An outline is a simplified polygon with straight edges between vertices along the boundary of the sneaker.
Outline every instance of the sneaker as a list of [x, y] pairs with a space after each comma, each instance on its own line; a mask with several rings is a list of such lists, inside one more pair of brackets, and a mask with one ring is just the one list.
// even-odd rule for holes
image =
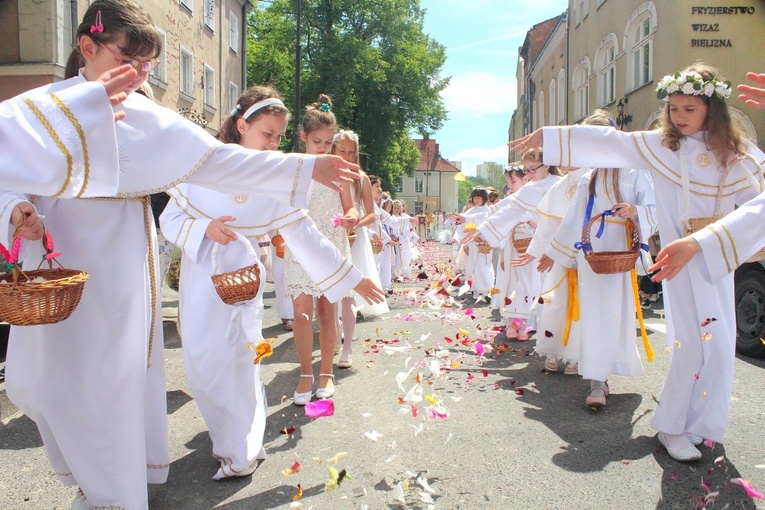
[[647, 309], [651, 308], [651, 302], [649, 299], [644, 297], [645, 298], [641, 298], [640, 302], [641, 308], [646, 309]]

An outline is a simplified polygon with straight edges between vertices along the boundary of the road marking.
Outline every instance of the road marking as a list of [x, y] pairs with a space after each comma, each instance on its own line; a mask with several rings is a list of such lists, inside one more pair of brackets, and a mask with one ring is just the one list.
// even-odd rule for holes
[[662, 322], [644, 322], [645, 327], [654, 331], [662, 334], [666, 334], [666, 325]]

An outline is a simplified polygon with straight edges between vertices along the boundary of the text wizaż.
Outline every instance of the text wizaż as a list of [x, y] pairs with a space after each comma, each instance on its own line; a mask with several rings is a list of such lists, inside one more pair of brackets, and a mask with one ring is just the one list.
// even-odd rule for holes
[[[747, 15], [753, 15], [756, 10], [754, 6], [717, 6], [701, 7], [691, 7], [691, 15], [714, 16]], [[732, 48], [732, 44], [731, 39], [720, 38], [710, 39], [704, 39], [696, 38], [691, 40], [691, 47], [720, 48]], [[691, 23], [692, 32], [707, 32], [716, 33], [720, 32], [720, 23]]]

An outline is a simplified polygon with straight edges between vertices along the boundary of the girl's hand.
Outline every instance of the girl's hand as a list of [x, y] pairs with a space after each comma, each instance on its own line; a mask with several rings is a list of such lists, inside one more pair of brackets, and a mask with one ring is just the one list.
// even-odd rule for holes
[[509, 151], [512, 152], [518, 150], [525, 151], [529, 149], [537, 149], [542, 147], [543, 141], [542, 129], [540, 128], [528, 135], [518, 139], [508, 142]]
[[554, 266], [554, 261], [548, 256], [543, 254], [539, 259], [537, 266], [537, 272], [545, 272], [550, 270]]
[[346, 214], [341, 218], [339, 222], [339, 226], [346, 228], [351, 233], [357, 224], [359, 219], [357, 215], [351, 214]]
[[697, 253], [701, 251], [701, 247], [696, 240], [689, 236], [671, 242], [661, 249], [657, 256], [653, 265], [648, 268], [649, 273], [657, 272], [650, 278], [655, 282], [659, 282], [665, 280], [671, 280], [691, 259]]
[[374, 233], [372, 236], [372, 241], [376, 243], [382, 244], [382, 239], [378, 234]]
[[364, 277], [353, 290], [370, 304], [380, 303], [386, 298], [383, 290], [376, 286], [374, 282], [369, 277]]
[[522, 253], [518, 258], [512, 259], [511, 263], [513, 267], [520, 267], [524, 266], [528, 264], [536, 258], [527, 253]]
[[536, 229], [538, 224], [537, 223], [535, 220], [532, 219], [527, 221], [528, 224], [531, 228]]
[[475, 231], [468, 232], [460, 241], [460, 243], [464, 245], [473, 241], [475, 241], [479, 242], [483, 241], [478, 230], [473, 230]]
[[625, 203], [620, 203], [612, 206], [612, 211], [614, 215], [624, 219], [630, 219], [628, 218], [636, 219], [638, 214], [637, 209], [634, 205], [629, 204]]
[[229, 216], [222, 216], [210, 222], [205, 233], [206, 237], [219, 244], [226, 245], [230, 242], [237, 239], [236, 233], [224, 224], [227, 222], [235, 221], [236, 218]]
[[325, 154], [316, 156], [312, 177], [312, 179], [338, 192], [342, 190], [342, 183], [346, 182], [350, 183], [354, 180], [360, 179], [360, 174], [351, 170], [359, 170], [359, 165], [344, 161], [340, 156]]
[[[114, 69], [109, 70], [100, 76], [96, 81], [103, 85], [109, 98], [111, 105], [114, 106], [124, 101], [127, 97], [127, 86], [136, 78], [137, 72], [130, 65], [126, 64]], [[126, 116], [124, 111], [114, 112], [114, 118], [115, 122], [122, 119]]]
[[453, 214], [448, 217], [451, 219], [458, 225], [464, 223], [465, 221], [465, 217], [459, 214]]
[[44, 233], [44, 227], [41, 219], [38, 215], [33, 205], [29, 202], [22, 202], [14, 207], [11, 214], [11, 221], [13, 225], [18, 227], [18, 231], [22, 238], [33, 241], [41, 239]]
[[759, 88], [746, 85], [738, 85], [737, 90], [743, 93], [739, 95], [739, 99], [748, 105], [756, 108], [765, 109], [765, 73], [759, 74], [752, 72], [748, 72], [746, 78], [758, 84], [763, 86], [763, 88]]
[[409, 220], [410, 224], [413, 226], [417, 226], [419, 225], [419, 221], [418, 218], [414, 217], [410, 217]]

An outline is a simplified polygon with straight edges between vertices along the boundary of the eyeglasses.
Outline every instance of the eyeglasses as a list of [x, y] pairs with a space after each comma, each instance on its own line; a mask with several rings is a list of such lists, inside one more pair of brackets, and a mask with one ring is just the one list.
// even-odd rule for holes
[[524, 173], [534, 173], [540, 168], [545, 165], [543, 164], [541, 164], [536, 167], [532, 168], [523, 168]]
[[127, 64], [134, 68], [138, 72], [147, 73], [147, 74], [155, 70], [161, 62], [156, 58], [146, 61], [141, 61], [133, 59], [129, 59], [119, 54], [104, 44], [99, 44], [99, 46], [105, 49], [113, 56], [119, 60], [121, 65]]

